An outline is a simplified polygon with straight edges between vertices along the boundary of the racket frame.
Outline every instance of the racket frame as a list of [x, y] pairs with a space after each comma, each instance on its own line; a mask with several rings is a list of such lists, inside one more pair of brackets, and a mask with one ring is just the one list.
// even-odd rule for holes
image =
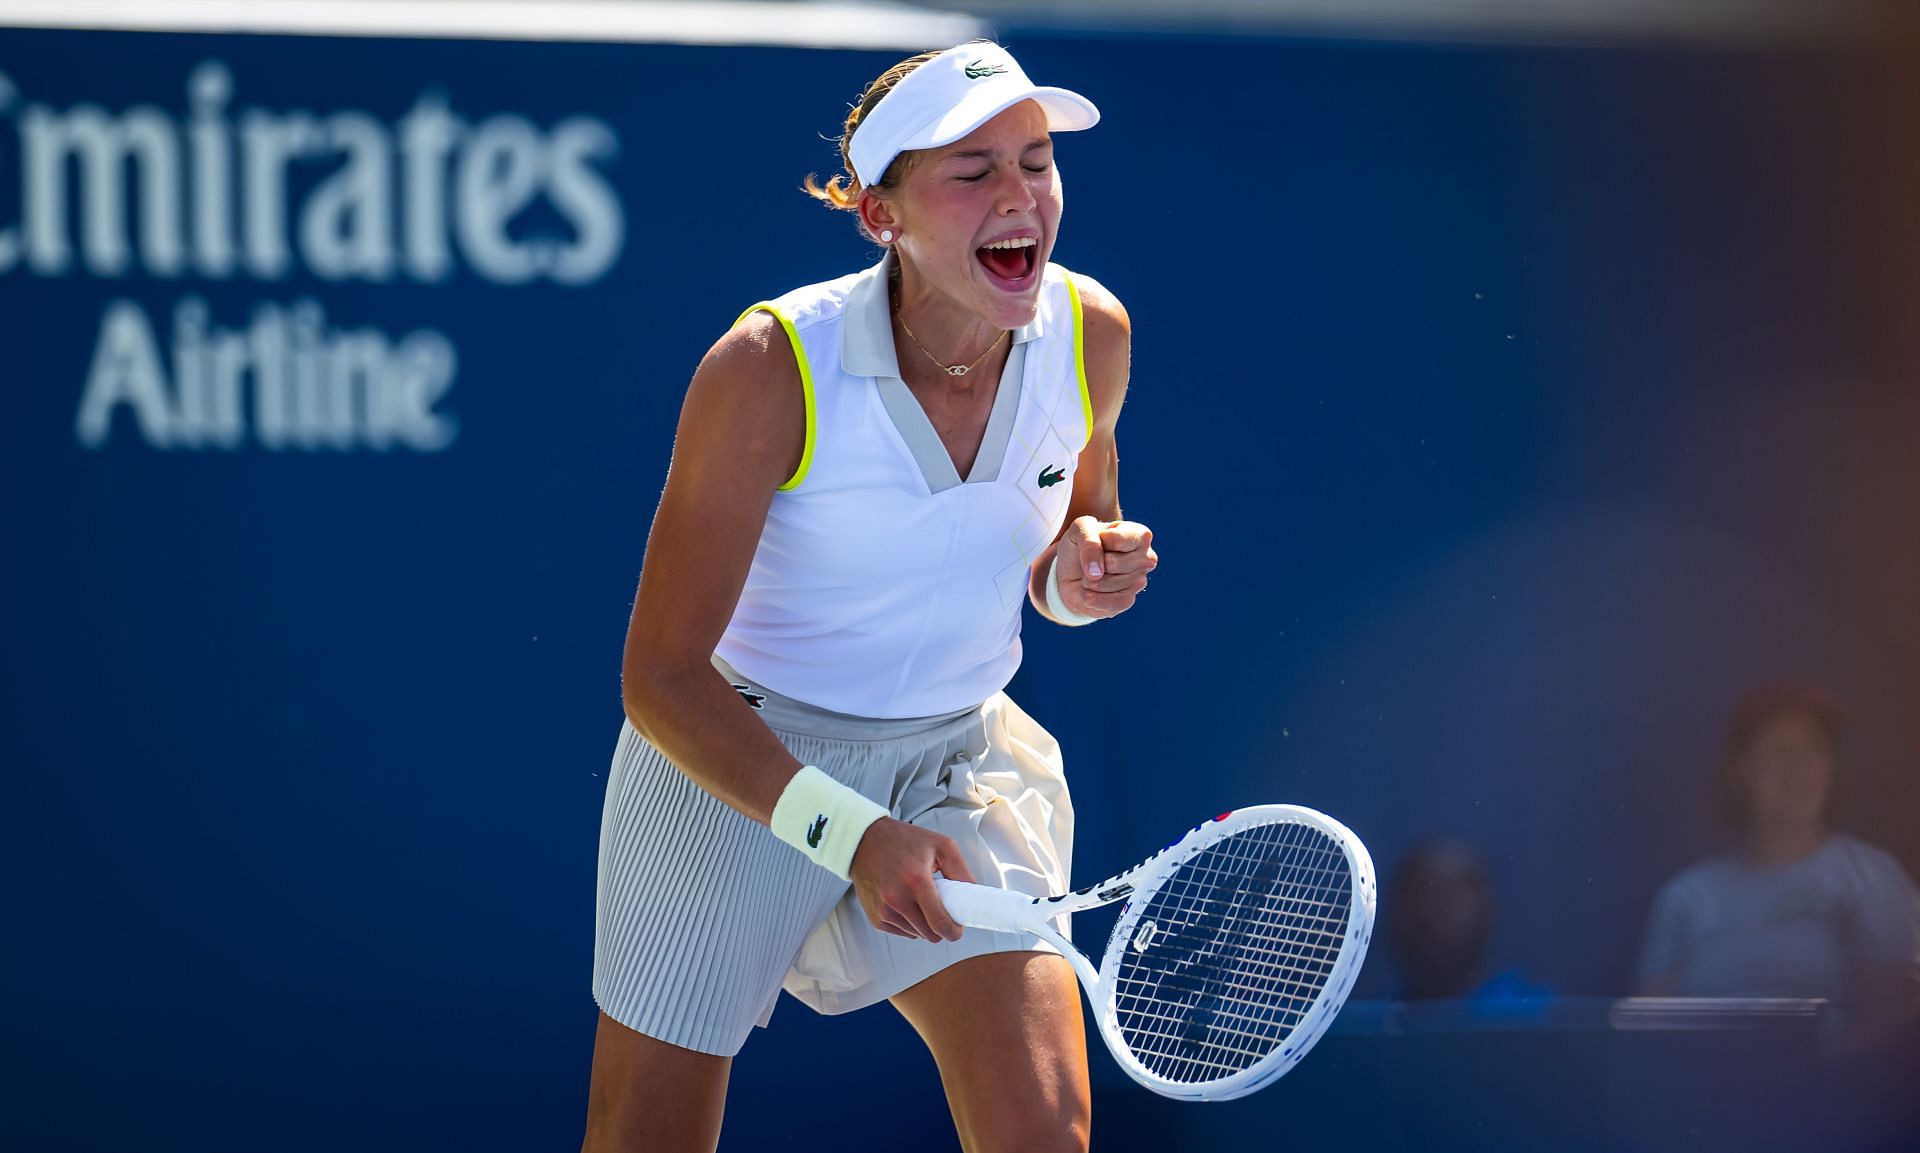
[[[1093, 1008], [1097, 1026], [1117, 1062], [1134, 1080], [1162, 1095], [1182, 1100], [1227, 1100], [1256, 1091], [1294, 1067], [1319, 1040], [1347, 998], [1371, 940], [1377, 905], [1377, 885], [1371, 857], [1363, 843], [1345, 825], [1315, 810], [1298, 805], [1260, 805], [1231, 811], [1201, 824], [1135, 866], [1100, 883], [1060, 895], [1037, 897], [987, 886], [937, 879], [935, 883], [948, 913], [964, 925], [995, 931], [1032, 934], [1058, 948], [1073, 968]], [[1110, 991], [1147, 900], [1169, 875], [1219, 841], [1249, 828], [1276, 823], [1304, 824], [1324, 834], [1345, 853], [1352, 888], [1347, 925], [1339, 954], [1322, 988], [1282, 1045], [1249, 1067], [1217, 1080], [1196, 1083], [1169, 1080], [1146, 1069], [1123, 1039]], [[1055, 916], [1094, 909], [1117, 901], [1126, 901], [1098, 967], [1051, 923]]]

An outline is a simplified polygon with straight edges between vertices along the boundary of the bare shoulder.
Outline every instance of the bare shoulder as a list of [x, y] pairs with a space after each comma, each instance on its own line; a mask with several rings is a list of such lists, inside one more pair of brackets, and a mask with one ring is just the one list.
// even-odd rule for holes
[[1117, 344], [1123, 349], [1130, 335], [1130, 317], [1121, 301], [1100, 281], [1081, 273], [1073, 273], [1074, 283], [1080, 295], [1084, 320], [1087, 327], [1086, 339], [1089, 354], [1094, 353], [1096, 343]]
[[730, 466], [742, 480], [772, 479], [770, 487], [784, 482], [798, 466], [805, 435], [805, 398], [796, 353], [778, 318], [760, 309], [743, 317], [713, 344], [697, 367], [687, 391], [676, 442], [676, 457], [710, 448], [725, 453]]
[[1098, 423], [1111, 427], [1116, 420], [1127, 388], [1130, 371], [1131, 320], [1123, 304], [1107, 287], [1092, 277], [1075, 272], [1074, 283], [1079, 293], [1084, 327], [1084, 345], [1088, 390]]
[[786, 391], [779, 386], [790, 383], [798, 388], [800, 376], [795, 353], [778, 318], [765, 310], [757, 309], [742, 317], [709, 348], [695, 374], [696, 384], [705, 380], [718, 382], [719, 387], [749, 388], [758, 386], [772, 392]]

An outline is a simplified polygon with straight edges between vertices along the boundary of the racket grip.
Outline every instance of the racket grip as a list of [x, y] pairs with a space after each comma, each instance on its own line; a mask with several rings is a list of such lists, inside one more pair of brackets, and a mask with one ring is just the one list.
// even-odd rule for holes
[[994, 931], [1031, 933], [1036, 920], [1044, 919], [1037, 914], [1031, 897], [1008, 890], [935, 877], [935, 885], [940, 899], [948, 914], [964, 925]]

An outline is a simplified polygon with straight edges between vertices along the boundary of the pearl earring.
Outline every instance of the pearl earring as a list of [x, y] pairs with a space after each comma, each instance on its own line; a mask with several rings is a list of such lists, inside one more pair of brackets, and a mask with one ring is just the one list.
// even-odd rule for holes
[[894, 233], [890, 230], [883, 230], [881, 234], [880, 238], [883, 243], [888, 243], [892, 241]]

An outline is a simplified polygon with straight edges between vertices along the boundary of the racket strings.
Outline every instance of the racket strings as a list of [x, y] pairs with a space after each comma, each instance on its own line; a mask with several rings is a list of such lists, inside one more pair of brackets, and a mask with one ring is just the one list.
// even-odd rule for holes
[[1122, 951], [1110, 993], [1120, 1035], [1145, 1069], [1172, 1082], [1213, 1081], [1247, 1069], [1283, 1045], [1317, 1001], [1339, 959], [1349, 923], [1353, 881], [1346, 854], [1338, 842], [1311, 825], [1281, 822], [1249, 828], [1207, 846], [1172, 872], [1146, 899], [1139, 916], [1130, 922], [1130, 941], [1109, 944]]
[[[1170, 887], [1165, 907], [1183, 903], [1200, 914], [1186, 919], [1156, 949], [1169, 964], [1147, 967], [1146, 981], [1131, 991], [1137, 1003], [1127, 1015], [1136, 1048], [1156, 1073], [1177, 1080], [1214, 1079], [1249, 1066], [1272, 1051], [1310, 1009], [1338, 952], [1327, 947], [1325, 936], [1309, 932], [1286, 948], [1249, 950], [1247, 941], [1286, 932], [1284, 909], [1234, 909], [1235, 894], [1189, 882]], [[1278, 891], [1279, 903], [1291, 897], [1311, 908], [1311, 898], [1287, 890], [1311, 887], [1311, 878]], [[1222, 915], [1239, 917], [1243, 924], [1221, 924]], [[1310, 911], [1292, 920], [1325, 920]], [[1200, 874], [1223, 863], [1217, 859], [1203, 864]], [[1322, 866], [1321, 874], [1338, 873]]]

